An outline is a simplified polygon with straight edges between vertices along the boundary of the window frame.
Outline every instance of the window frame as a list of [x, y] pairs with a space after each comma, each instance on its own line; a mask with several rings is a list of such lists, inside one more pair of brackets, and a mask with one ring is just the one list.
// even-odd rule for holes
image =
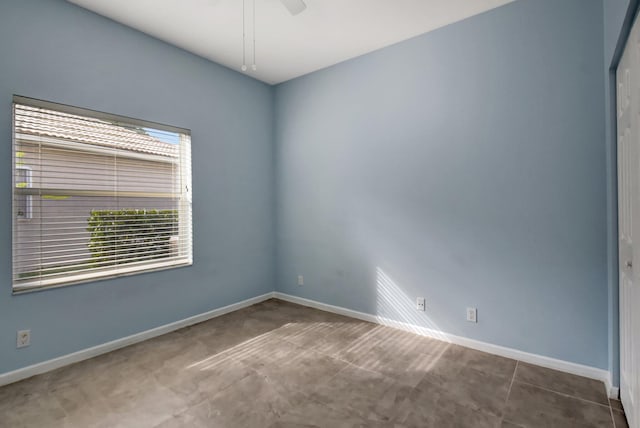
[[[12, 202], [12, 294], [16, 295], [76, 285], [165, 270], [193, 266], [192, 170], [191, 159], [191, 133], [189, 129], [109, 113], [16, 95], [14, 94], [12, 108]], [[179, 224], [180, 236], [184, 241], [185, 254], [183, 259], [173, 259], [165, 262], [158, 258], [154, 261], [136, 262], [90, 271], [78, 270], [71, 272], [62, 279], [58, 277], [44, 279], [38, 276], [38, 285], [30, 285], [28, 281], [16, 281], [15, 263], [16, 233], [17, 222], [33, 220], [33, 200], [31, 195], [26, 195], [28, 215], [26, 218], [18, 218], [16, 208], [16, 170], [21, 169], [27, 171], [28, 182], [27, 187], [32, 188], [33, 168], [18, 164], [17, 155], [18, 138], [16, 130], [15, 108], [16, 104], [107, 121], [115, 125], [145, 128], [179, 134], [179, 164], [181, 189], [178, 204], [178, 212], [182, 214], [187, 213], [186, 218], [180, 217]]]

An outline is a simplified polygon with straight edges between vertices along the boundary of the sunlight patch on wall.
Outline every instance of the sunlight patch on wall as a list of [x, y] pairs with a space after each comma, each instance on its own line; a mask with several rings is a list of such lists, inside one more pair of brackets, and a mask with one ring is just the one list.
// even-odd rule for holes
[[415, 299], [407, 295], [401, 287], [384, 271], [380, 267], [376, 267], [376, 274], [377, 296], [377, 309], [376, 313], [379, 321], [381, 324], [403, 329], [421, 335], [431, 337], [447, 342], [451, 342], [447, 335], [424, 312], [415, 310]]

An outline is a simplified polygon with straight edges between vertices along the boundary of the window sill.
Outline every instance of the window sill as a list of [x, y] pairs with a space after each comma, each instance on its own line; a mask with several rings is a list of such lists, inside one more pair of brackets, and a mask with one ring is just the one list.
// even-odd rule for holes
[[108, 273], [102, 272], [77, 273], [60, 278], [51, 278], [47, 279], [21, 282], [13, 285], [12, 295], [18, 295], [76, 285], [90, 282], [94, 282], [128, 276], [171, 269], [192, 266], [194, 261], [187, 259], [182, 259], [169, 262], [161, 262], [150, 264], [145, 264], [143, 268], [141, 265], [133, 266], [125, 266], [120, 268], [116, 271]]

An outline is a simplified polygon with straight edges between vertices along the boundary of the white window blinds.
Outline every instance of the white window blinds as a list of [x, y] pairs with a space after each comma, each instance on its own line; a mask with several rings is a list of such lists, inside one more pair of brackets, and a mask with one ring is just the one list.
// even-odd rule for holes
[[20, 97], [14, 97], [13, 227], [13, 288], [15, 292], [69, 284], [153, 270], [192, 264], [191, 173], [190, 132], [181, 129]]

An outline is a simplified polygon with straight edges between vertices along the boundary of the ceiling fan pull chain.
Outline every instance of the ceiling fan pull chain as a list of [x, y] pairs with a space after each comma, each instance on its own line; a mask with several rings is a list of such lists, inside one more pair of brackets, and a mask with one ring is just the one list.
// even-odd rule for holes
[[245, 12], [245, 0], [243, 0], [242, 6], [243, 5], [242, 11], [243, 15], [242, 19], [243, 31], [243, 63], [241, 68], [242, 72], [247, 70], [246, 61], [246, 39]]
[[253, 59], [252, 70], [255, 71], [257, 70], [256, 59], [256, 8], [256, 4], [255, 0], [253, 0]]

